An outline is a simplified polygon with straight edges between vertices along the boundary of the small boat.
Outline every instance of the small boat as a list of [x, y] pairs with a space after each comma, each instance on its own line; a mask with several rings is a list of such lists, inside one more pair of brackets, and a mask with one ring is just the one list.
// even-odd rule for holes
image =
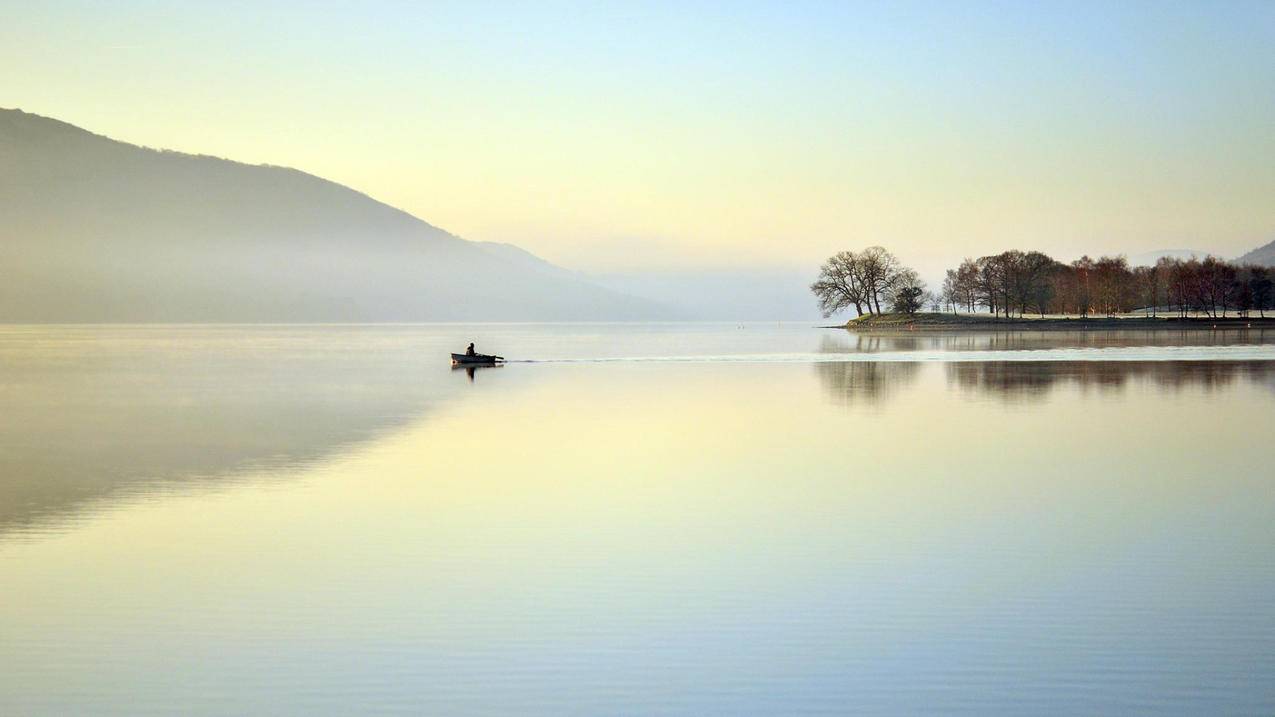
[[479, 354], [472, 354], [474, 355], [451, 353], [452, 365], [494, 365], [505, 361], [504, 357], [491, 355]]

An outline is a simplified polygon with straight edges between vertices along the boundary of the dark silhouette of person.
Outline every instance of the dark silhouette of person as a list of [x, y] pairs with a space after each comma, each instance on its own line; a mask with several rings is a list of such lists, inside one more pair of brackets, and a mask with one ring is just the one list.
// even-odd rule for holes
[[468, 346], [466, 350], [466, 356], [472, 356], [476, 355], [474, 343], [471, 342]]

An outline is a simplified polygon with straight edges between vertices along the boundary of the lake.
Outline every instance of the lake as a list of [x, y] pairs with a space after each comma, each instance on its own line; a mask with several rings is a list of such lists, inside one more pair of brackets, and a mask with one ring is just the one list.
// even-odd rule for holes
[[[1275, 331], [859, 335], [795, 324], [390, 325], [386, 326], [7, 326], [0, 337], [0, 714], [678, 714], [1275, 714]], [[446, 355], [469, 343], [512, 360], [504, 367], [451, 370]]]

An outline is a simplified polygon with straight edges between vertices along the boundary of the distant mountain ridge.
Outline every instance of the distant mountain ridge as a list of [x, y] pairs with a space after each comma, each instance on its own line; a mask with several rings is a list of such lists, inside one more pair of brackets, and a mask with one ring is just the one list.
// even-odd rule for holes
[[611, 291], [513, 246], [467, 241], [347, 187], [294, 169], [140, 147], [96, 135], [67, 123], [15, 110], [0, 110], [0, 265], [6, 268], [0, 285], [0, 322], [213, 322], [621, 320], [677, 318], [676, 312], [657, 303]]
[[1241, 256], [1236, 261], [1239, 263], [1246, 263], [1257, 264], [1270, 267], [1275, 267], [1275, 240], [1272, 241]]
[[1136, 266], [1153, 266], [1162, 258], [1188, 260], [1193, 258], [1200, 259], [1207, 257], [1210, 253], [1206, 251], [1191, 249], [1165, 249], [1142, 253], [1128, 258], [1129, 264]]

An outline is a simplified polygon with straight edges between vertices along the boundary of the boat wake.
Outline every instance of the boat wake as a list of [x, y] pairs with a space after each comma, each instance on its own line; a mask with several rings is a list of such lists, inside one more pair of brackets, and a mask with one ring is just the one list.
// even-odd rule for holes
[[1021, 350], [915, 351], [748, 354], [615, 357], [561, 357], [509, 359], [508, 363], [802, 363], [887, 362], [991, 362], [1160, 361], [1275, 361], [1275, 345], [1232, 345], [1234, 346], [1127, 347]]

